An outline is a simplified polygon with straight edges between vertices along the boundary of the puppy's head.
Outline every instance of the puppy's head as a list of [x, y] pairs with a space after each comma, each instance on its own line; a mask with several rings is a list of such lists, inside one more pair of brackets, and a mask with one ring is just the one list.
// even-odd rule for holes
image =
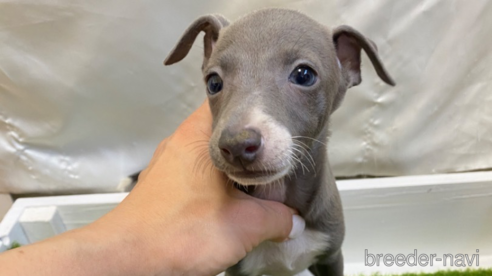
[[327, 126], [329, 116], [340, 104], [347, 89], [360, 83], [360, 59], [361, 49], [365, 50], [380, 77], [389, 84], [394, 84], [379, 59], [375, 44], [353, 29], [347, 26], [338, 27], [332, 31], [299, 12], [280, 9], [266, 9], [248, 15], [232, 24], [219, 15], [209, 15], [200, 17], [187, 29], [176, 46], [165, 60], [166, 65], [176, 63], [186, 56], [198, 34], [204, 31], [204, 57], [202, 68], [213, 118], [213, 132], [210, 142], [210, 154], [216, 167], [226, 173], [230, 178], [243, 185], [255, 185], [271, 183], [287, 175], [297, 166], [305, 166], [302, 161], [313, 142]]

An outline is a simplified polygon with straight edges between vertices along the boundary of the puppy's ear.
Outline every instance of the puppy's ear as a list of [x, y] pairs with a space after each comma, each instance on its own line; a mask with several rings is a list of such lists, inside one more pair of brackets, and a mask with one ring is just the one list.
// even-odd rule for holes
[[333, 30], [333, 39], [336, 49], [337, 55], [342, 67], [347, 73], [346, 80], [347, 78], [347, 88], [361, 84], [361, 72], [360, 67], [361, 61], [360, 57], [362, 48], [365, 51], [372, 63], [379, 77], [388, 84], [394, 86], [395, 83], [384, 67], [378, 55], [376, 45], [356, 30], [349, 26], [339, 26]]
[[200, 17], [193, 22], [184, 33], [176, 45], [164, 61], [164, 65], [170, 65], [180, 61], [187, 55], [193, 44], [196, 38], [201, 31], [205, 32], [204, 41], [204, 65], [211, 54], [219, 35], [219, 31], [230, 23], [222, 15], [206, 15]]

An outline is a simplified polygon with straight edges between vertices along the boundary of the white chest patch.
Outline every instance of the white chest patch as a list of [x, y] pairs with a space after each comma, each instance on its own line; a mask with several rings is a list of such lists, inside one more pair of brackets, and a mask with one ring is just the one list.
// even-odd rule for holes
[[316, 257], [328, 247], [330, 237], [327, 234], [317, 231], [306, 229], [300, 237], [280, 243], [270, 242], [264, 242], [257, 247], [245, 257], [241, 263], [241, 272], [247, 275], [251, 275], [292, 276], [297, 274], [309, 267], [314, 261]]

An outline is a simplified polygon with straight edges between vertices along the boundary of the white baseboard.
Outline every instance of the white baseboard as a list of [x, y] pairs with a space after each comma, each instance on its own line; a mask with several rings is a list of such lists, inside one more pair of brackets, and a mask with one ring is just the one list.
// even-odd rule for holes
[[430, 272], [445, 269], [463, 269], [454, 265], [450, 266], [448, 257], [446, 267], [442, 262], [434, 261], [433, 264], [400, 267], [395, 264], [386, 267], [382, 262], [379, 266], [369, 266], [371, 259], [365, 257], [365, 249], [370, 254], [403, 254], [407, 256], [417, 250], [417, 255], [427, 255], [436, 254], [435, 258], [450, 253], [455, 258], [457, 254], [479, 255], [479, 267], [492, 267], [492, 172], [469, 173], [383, 178], [340, 181], [338, 184], [343, 201], [347, 232], [343, 248], [345, 260], [346, 275], [365, 273], [376, 273]]
[[[401, 266], [385, 266], [381, 261], [379, 266], [365, 265], [373, 259], [365, 258], [366, 248], [368, 254], [390, 254], [394, 256], [401, 254], [407, 256], [417, 250], [417, 255], [427, 255], [436, 254], [435, 258], [450, 253], [455, 259], [458, 254], [478, 255], [479, 261], [478, 267], [492, 267], [492, 172], [475, 172], [469, 173], [400, 177], [348, 180], [337, 182], [343, 202], [347, 231], [343, 247], [345, 268], [345, 275], [355, 275], [376, 273], [400, 273], [422, 271], [434, 271], [444, 269], [463, 269], [455, 264], [444, 266], [442, 262], [434, 261], [433, 265]], [[26, 208], [56, 206], [57, 213], [65, 229], [69, 230], [88, 224], [114, 208], [126, 195], [125, 193], [33, 198], [17, 200], [0, 224], [0, 251], [5, 250], [14, 240], [24, 245], [29, 239], [19, 220]], [[470, 268], [476, 268], [475, 263]]]

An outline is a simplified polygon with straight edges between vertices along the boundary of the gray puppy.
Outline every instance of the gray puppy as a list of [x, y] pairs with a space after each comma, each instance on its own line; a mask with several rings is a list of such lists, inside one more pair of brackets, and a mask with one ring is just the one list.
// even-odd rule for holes
[[247, 187], [246, 191], [256, 197], [282, 202], [291, 207], [297, 209], [306, 222], [306, 228], [301, 236], [281, 243], [263, 242], [237, 264], [226, 271], [227, 275], [259, 276], [263, 275], [284, 276], [297, 274], [308, 268], [317, 275], [343, 275], [343, 261], [341, 247], [344, 236], [344, 222], [341, 201], [328, 161], [326, 145], [330, 115], [339, 107], [347, 89], [360, 83], [360, 60], [361, 48], [366, 52], [381, 79], [391, 85], [395, 85], [378, 57], [376, 45], [351, 27], [341, 26], [331, 30], [299, 12], [281, 9], [265, 9], [250, 14], [231, 24], [221, 15], [208, 15], [198, 18], [184, 33], [165, 61], [166, 66], [180, 61], [187, 55], [198, 34], [204, 32], [204, 57], [202, 68], [213, 118], [213, 133], [210, 140], [209, 152], [215, 166], [238, 184]]

